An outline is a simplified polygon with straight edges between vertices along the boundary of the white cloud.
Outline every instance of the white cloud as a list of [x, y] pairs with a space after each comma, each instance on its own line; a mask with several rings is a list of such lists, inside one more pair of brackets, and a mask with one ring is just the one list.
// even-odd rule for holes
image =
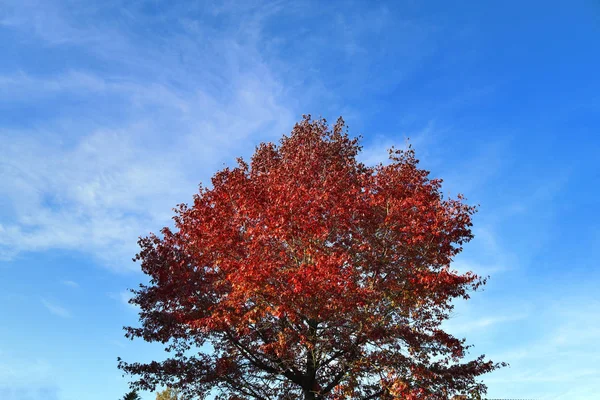
[[65, 308], [55, 303], [49, 301], [45, 299], [42, 299], [41, 301], [45, 308], [51, 313], [57, 316], [64, 318], [69, 318], [71, 317], [71, 313]]

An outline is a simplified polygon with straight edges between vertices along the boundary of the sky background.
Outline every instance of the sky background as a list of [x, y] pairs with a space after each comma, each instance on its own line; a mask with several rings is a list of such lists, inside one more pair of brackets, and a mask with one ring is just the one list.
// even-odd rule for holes
[[[385, 160], [390, 145], [403, 146], [409, 137], [423, 166], [445, 181], [446, 194], [464, 193], [471, 204], [480, 204], [474, 227], [475, 238], [455, 262], [455, 268], [492, 276], [485, 290], [459, 306], [446, 328], [474, 345], [473, 352], [511, 365], [484, 377], [490, 398], [593, 399], [600, 393], [600, 278], [599, 155], [600, 149], [600, 1], [345, 2], [241, 2], [78, 0], [0, 0], [0, 398], [7, 400], [118, 400], [127, 390], [127, 382], [116, 367], [116, 358], [145, 361], [163, 357], [160, 346], [125, 340], [121, 327], [137, 323], [136, 309], [127, 304], [128, 289], [145, 280], [135, 263], [136, 238], [169, 224], [174, 205], [191, 200], [199, 185], [238, 156], [248, 157], [260, 141], [277, 141], [306, 112], [333, 121], [342, 114], [353, 135], [363, 135], [361, 159], [370, 165]], [[141, 393], [144, 400], [154, 399], [155, 394]]]

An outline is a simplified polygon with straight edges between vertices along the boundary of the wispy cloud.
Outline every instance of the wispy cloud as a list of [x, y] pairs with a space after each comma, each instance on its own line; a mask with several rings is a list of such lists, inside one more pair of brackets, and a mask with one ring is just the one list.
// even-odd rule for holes
[[58, 388], [54, 380], [53, 366], [47, 360], [40, 358], [35, 359], [23, 358], [18, 358], [10, 354], [3, 354], [0, 363], [0, 398], [4, 400], [21, 400], [25, 399], [38, 400], [58, 400]]
[[448, 331], [454, 335], [460, 336], [465, 334], [468, 335], [473, 332], [479, 330], [487, 330], [495, 328], [499, 325], [504, 325], [526, 319], [528, 315], [526, 314], [518, 314], [514, 315], [497, 315], [478, 318], [461, 318], [461, 321], [457, 321], [452, 319], [444, 326]]
[[78, 288], [80, 286], [77, 282], [70, 280], [65, 280], [61, 281], [61, 284], [74, 288]]
[[[60, 3], [31, 0], [25, 3], [8, 1], [0, 19], [4, 27], [52, 48], [90, 57], [106, 67], [93, 69], [75, 57], [67, 69], [55, 68], [42, 74], [21, 69], [0, 75], [0, 101], [43, 110], [52, 105], [53, 115], [42, 118], [33, 112], [25, 125], [0, 127], [0, 140], [7, 145], [0, 148], [0, 195], [5, 196], [9, 206], [5, 214], [0, 213], [0, 259], [11, 259], [24, 252], [66, 249], [92, 253], [104, 264], [121, 271], [134, 267], [129, 260], [136, 252], [136, 238], [169, 223], [172, 206], [190, 200], [200, 180], [206, 182], [214, 170], [239, 155], [246, 155], [259, 141], [276, 139], [288, 131], [304, 109], [298, 109], [305, 104], [324, 106], [319, 112], [350, 113], [342, 86], [365, 72], [373, 62], [389, 62], [388, 51], [370, 49], [375, 60], [354, 59], [374, 42], [393, 42], [398, 55], [409, 54], [402, 73], [376, 74], [354, 92], [385, 88], [416, 68], [431, 49], [429, 35], [433, 27], [408, 21], [393, 25], [387, 7], [341, 12], [332, 6], [321, 11], [332, 16], [333, 24], [320, 24], [320, 17], [302, 11], [312, 10], [310, 3], [245, 2], [243, 7], [226, 2], [218, 5], [176, 4], [155, 16], [136, 3], [95, 5], [79, 0], [68, 7]], [[319, 32], [306, 31], [307, 40], [292, 40], [265, 31], [277, 19], [289, 17], [292, 11], [318, 19]], [[333, 72], [321, 59], [339, 56], [346, 60], [353, 59], [352, 68]], [[170, 27], [157, 39], [138, 34], [137, 27], [155, 26]], [[370, 162], [388, 154], [377, 146], [364, 154]], [[332, 49], [321, 37], [333, 37], [345, 46]], [[105, 19], [98, 17], [116, 12], [117, 18]], [[329, 82], [321, 81], [325, 75], [336, 78]]]
[[136, 305], [129, 303], [129, 301], [133, 296], [133, 294], [129, 291], [125, 290], [117, 293], [112, 292], [107, 294], [109, 297], [120, 302], [121, 304], [126, 306], [131, 309], [138, 311], [139, 309]]
[[409, 145], [417, 151], [417, 157], [422, 158], [427, 156], [429, 148], [428, 147], [435, 135], [435, 125], [433, 121], [429, 121], [423, 128], [414, 132], [403, 132], [399, 133], [395, 132], [371, 132], [375, 135], [375, 139], [371, 139], [370, 143], [364, 145], [363, 149], [359, 156], [360, 161], [367, 165], [372, 166], [381, 163], [385, 164], [389, 163], [389, 151], [393, 146], [397, 149], [405, 149]]
[[49, 383], [52, 377], [52, 373], [53, 369], [51, 364], [46, 360], [41, 358], [31, 359], [18, 358], [11, 354], [3, 354], [3, 358], [0, 362], [0, 386], [13, 385], [22, 385], [29, 383], [36, 385], [43, 385]]
[[597, 300], [593, 300], [584, 293], [568, 295], [560, 299], [538, 298], [540, 305], [538, 311], [530, 314], [528, 323], [537, 325], [543, 333], [531, 338], [523, 337], [513, 345], [506, 343], [499, 343], [499, 347], [505, 349], [493, 351], [490, 355], [493, 359], [509, 362], [512, 367], [497, 372], [486, 380], [495, 387], [504, 389], [502, 394], [509, 397], [528, 392], [527, 397], [546, 399], [572, 399], [585, 400], [593, 397], [600, 389], [600, 383], [593, 379], [600, 374], [598, 363], [600, 351], [590, 343], [600, 336], [600, 305]]
[[110, 343], [111, 344], [117, 347], [122, 348], [126, 348], [127, 346], [123, 341], [115, 340], [111, 340]]
[[21, 400], [25, 399], [34, 400], [57, 400], [59, 399], [58, 395], [59, 391], [57, 387], [53, 385], [45, 386], [39, 386], [30, 384], [18, 386], [10, 384], [12, 385], [0, 385], [0, 397], [4, 400]]
[[[134, 268], [129, 259], [136, 253], [136, 238], [170, 223], [171, 210], [176, 204], [189, 201], [200, 181], [207, 181], [212, 171], [241, 154], [246, 154], [258, 141], [276, 138], [290, 129], [294, 118], [281, 84], [257, 50], [262, 30], [258, 22], [266, 11], [257, 11], [256, 18], [213, 36], [209, 42], [192, 39], [213, 34], [212, 28], [186, 20], [172, 20], [187, 35], [166, 37], [163, 43], [147, 42], [137, 37], [125, 26], [74, 25], [76, 19], [63, 17], [71, 11], [43, 4], [35, 12], [45, 15], [35, 26], [36, 32], [55, 46], [71, 46], [82, 51], [92, 50], [120, 68], [101, 72], [78, 68], [42, 76], [20, 71], [0, 77], [0, 100], [30, 104], [68, 104], [73, 101], [79, 105], [44, 121], [43, 125], [0, 127], [0, 140], [6, 144], [0, 151], [0, 194], [8, 200], [9, 212], [0, 215], [0, 258], [8, 260], [23, 252], [65, 249], [88, 252], [96, 256], [104, 264], [119, 270]], [[10, 7], [9, 25], [17, 30], [24, 29], [28, 17], [16, 3]], [[112, 47], [114, 42], [119, 42], [119, 52]], [[82, 14], [94, 11], [84, 8]]]
[[53, 302], [46, 300], [47, 299], [42, 299], [41, 301], [44, 307], [51, 313], [57, 316], [64, 318], [69, 318], [71, 317], [71, 313], [65, 308]]

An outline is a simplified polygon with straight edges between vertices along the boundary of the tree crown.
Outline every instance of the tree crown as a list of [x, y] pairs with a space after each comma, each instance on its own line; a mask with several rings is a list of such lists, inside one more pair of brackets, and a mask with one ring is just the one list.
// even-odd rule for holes
[[468, 345], [439, 328], [452, 310], [452, 299], [467, 297], [486, 281], [470, 272], [461, 274], [449, 267], [451, 262], [473, 236], [470, 229], [475, 208], [464, 203], [462, 196], [444, 200], [439, 179], [430, 179], [428, 171], [419, 168], [413, 149], [390, 151], [390, 164], [368, 167], [356, 160], [361, 149], [357, 139], [350, 138], [341, 117], [331, 129], [324, 120], [306, 117], [278, 144], [259, 144], [249, 163], [239, 158], [237, 167], [220, 170], [212, 179], [212, 188], [201, 188], [190, 206], [182, 204], [176, 210], [174, 230], [163, 228], [162, 236], [152, 235], [139, 240], [141, 269], [151, 277], [150, 283], [136, 291], [132, 302], [140, 306], [141, 327], [128, 327], [126, 336], [164, 343], [173, 356], [162, 362], [119, 364], [125, 371], [139, 376], [135, 387], [150, 389], [161, 383], [181, 389], [182, 396], [204, 396], [216, 390], [218, 399], [295, 399], [448, 398], [451, 394], [486, 388], [474, 378], [500, 366], [480, 357], [464, 363]]

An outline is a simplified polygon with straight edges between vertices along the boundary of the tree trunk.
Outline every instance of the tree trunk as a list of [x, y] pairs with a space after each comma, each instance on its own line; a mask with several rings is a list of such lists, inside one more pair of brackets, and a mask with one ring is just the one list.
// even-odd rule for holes
[[315, 400], [316, 398], [315, 392], [311, 390], [306, 390], [305, 388], [304, 393], [304, 400]]
[[314, 356], [314, 344], [316, 343], [317, 327], [317, 322], [313, 320], [309, 320], [309, 337], [313, 344], [312, 348], [307, 347], [306, 370], [305, 380], [305, 384], [303, 388], [304, 396], [304, 400], [316, 400], [316, 395], [314, 389], [316, 381], [316, 368]]

